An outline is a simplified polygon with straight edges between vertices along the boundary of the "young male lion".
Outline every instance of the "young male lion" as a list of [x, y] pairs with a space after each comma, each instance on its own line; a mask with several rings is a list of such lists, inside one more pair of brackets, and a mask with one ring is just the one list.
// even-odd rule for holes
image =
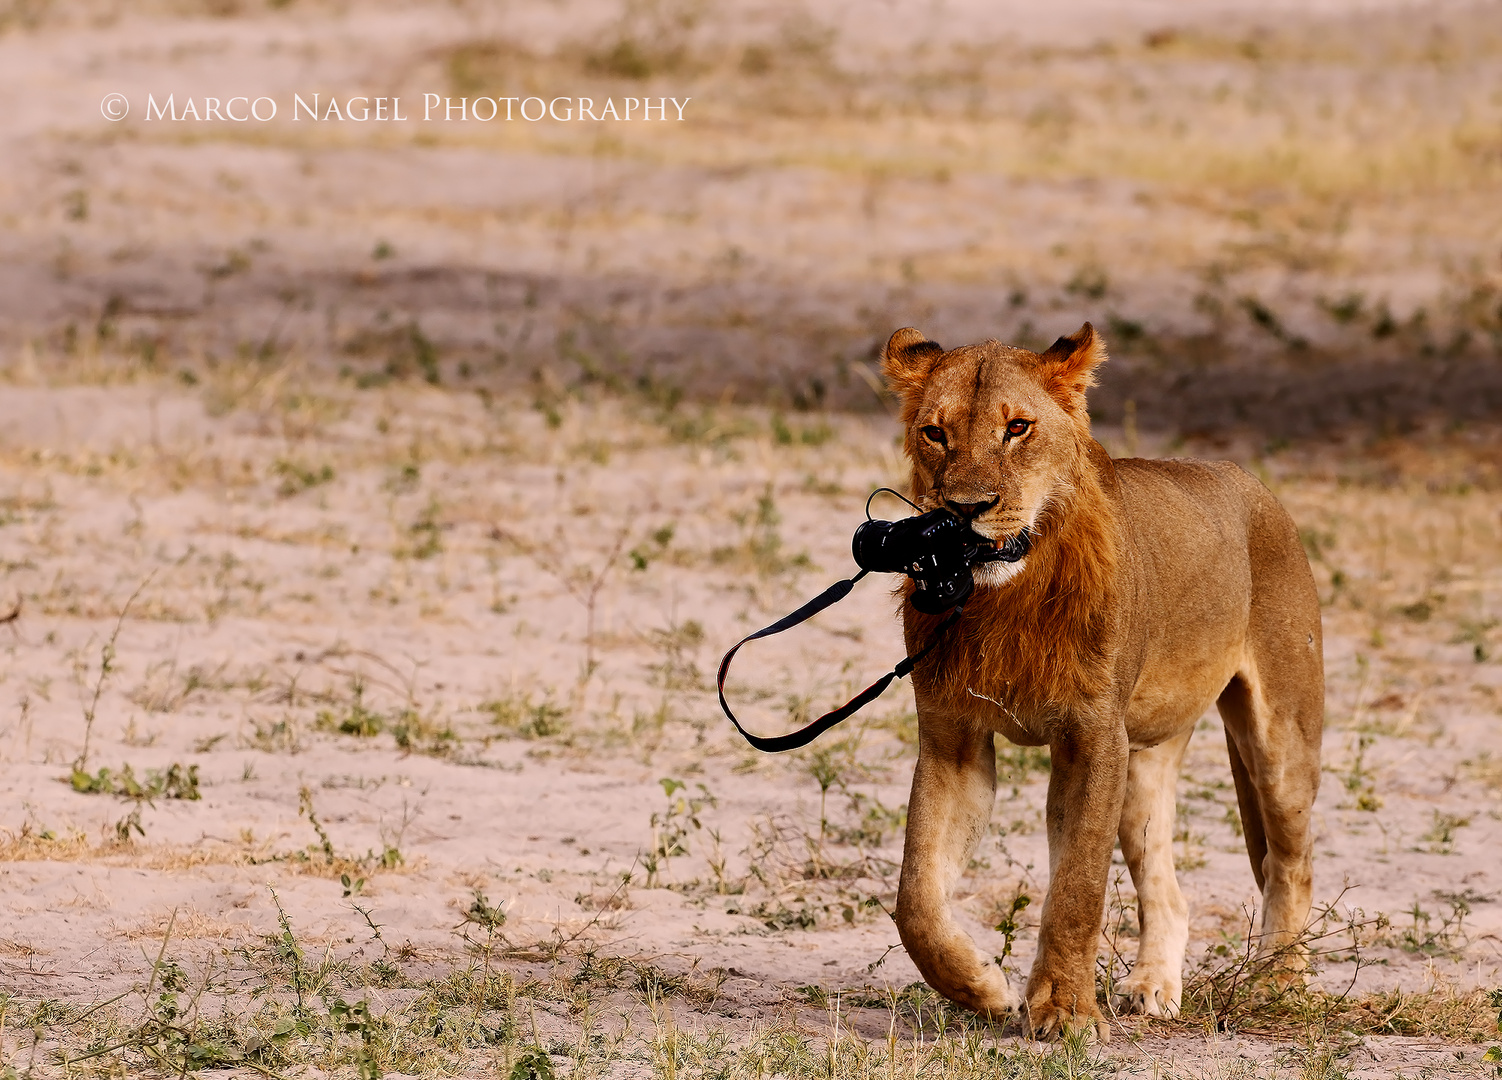
[[[1073, 1024], [1089, 1024], [1108, 1037], [1096, 999], [1094, 968], [1113, 842], [1118, 839], [1138, 894], [1140, 941], [1136, 964], [1120, 988], [1128, 1006], [1151, 1015], [1174, 1015], [1179, 1007], [1189, 923], [1172, 856], [1176, 778], [1195, 723], [1213, 701], [1221, 713], [1252, 871], [1263, 895], [1260, 948], [1284, 947], [1302, 932], [1311, 904], [1310, 812], [1319, 782], [1323, 681], [1320, 611], [1311, 572], [1292, 520], [1267, 489], [1232, 463], [1111, 458], [1091, 436], [1085, 393], [1107, 353], [1089, 323], [1040, 354], [991, 342], [946, 351], [911, 327], [895, 332], [886, 348], [883, 372], [901, 404], [915, 500], [926, 510], [946, 506], [1000, 546], [1025, 531], [1030, 547], [1020, 561], [982, 563], [962, 617], [913, 673], [920, 736], [896, 915], [901, 941], [930, 986], [976, 1012], [992, 1017], [1018, 1008], [1020, 1001], [997, 966], [986, 962], [950, 915], [949, 896], [987, 827], [996, 788], [994, 732], [1022, 745], [1049, 745], [1052, 768], [1046, 806], [1051, 881], [1042, 911], [1037, 954], [1021, 1005], [1031, 1032], [1048, 1037]], [[903, 605], [909, 654], [927, 645], [940, 620]]]

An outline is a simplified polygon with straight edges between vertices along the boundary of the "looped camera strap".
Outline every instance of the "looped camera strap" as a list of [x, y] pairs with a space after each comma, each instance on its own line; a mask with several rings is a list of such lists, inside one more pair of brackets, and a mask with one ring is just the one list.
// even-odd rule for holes
[[857, 582], [868, 573], [863, 569], [851, 578], [839, 581], [798, 609], [774, 623], [743, 638], [724, 655], [718, 671], [717, 686], [721, 708], [739, 732], [755, 749], [772, 754], [803, 747], [880, 696], [894, 679], [906, 677], [918, 662], [934, 648], [946, 630], [958, 620], [963, 611], [963, 605], [957, 606], [936, 629], [930, 643], [914, 656], [904, 658], [890, 671], [842, 706], [820, 717], [801, 729], [781, 736], [761, 737], [748, 732], [734, 715], [725, 697], [725, 684], [732, 659], [740, 648], [748, 642], [780, 633], [802, 623], [847, 596]]

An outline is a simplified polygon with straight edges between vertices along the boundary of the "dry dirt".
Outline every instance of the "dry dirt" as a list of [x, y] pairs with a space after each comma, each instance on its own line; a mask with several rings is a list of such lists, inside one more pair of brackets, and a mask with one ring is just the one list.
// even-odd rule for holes
[[[886, 1047], [884, 994], [918, 979], [889, 922], [916, 731], [905, 683], [811, 750], [773, 760], [752, 753], [720, 717], [709, 680], [723, 648], [851, 570], [847, 542], [870, 490], [904, 480], [895, 426], [872, 382], [873, 344], [912, 321], [949, 343], [992, 335], [1035, 344], [1092, 317], [1119, 349], [1099, 398], [1098, 433], [1113, 453], [1229, 455], [1263, 477], [1300, 521], [1326, 607], [1327, 722], [1315, 889], [1334, 929], [1316, 985], [1354, 998], [1397, 989], [1451, 1002], [1502, 981], [1502, 682], [1497, 210], [1498, 22], [1492, 8], [1330, 4], [1305, 14], [1175, 5], [894, 5], [882, 20], [854, 6], [533, 5], [0, 5], [0, 156], [0, 560], [0, 869], [0, 1066], [45, 1073], [78, 1029], [37, 1019], [36, 1002], [100, 1002], [149, 982], [159, 950], [230, 997], [248, 994], [281, 909], [305, 951], [399, 971], [367, 991], [376, 1011], [407, 1009], [418, 986], [475, 956], [476, 911], [504, 910], [505, 970], [544, 981], [599, 956], [714, 988], [674, 1006], [682, 1029], [746, 1042], [776, 1023], [824, 1033], [831, 1017]], [[563, 94], [691, 90], [703, 110], [678, 129], [152, 128], [136, 119], [147, 91], [199, 94], [403, 93], [548, 86]], [[1177, 1075], [1482, 1075], [1483, 1028], [1363, 1035], [1126, 1021], [1092, 1071]], [[809, 627], [742, 652], [731, 691], [760, 732], [779, 731], [844, 699], [902, 655], [887, 583], [871, 581]], [[1217, 719], [1195, 739], [1180, 787], [1179, 872], [1192, 909], [1191, 967], [1235, 962], [1255, 903]], [[1004, 951], [997, 923], [1027, 894], [1008, 968], [1026, 972], [1048, 868], [1040, 821], [1047, 758], [1007, 748], [993, 825], [957, 902], [984, 948]], [[512, 1043], [462, 1048], [424, 1068], [480, 1074], [511, 1066]], [[1103, 957], [1136, 948], [1125, 873], [1108, 909]], [[578, 1009], [532, 1012], [532, 1043], [577, 1039]], [[652, 1043], [602, 1071], [675, 1078]], [[1382, 145], [1320, 158], [1329, 123]], [[597, 1007], [660, 1023], [654, 1002], [613, 996]], [[118, 89], [138, 113], [110, 126], [97, 100]], [[1146, 162], [1116, 127], [1173, 160]], [[1417, 137], [1441, 119], [1443, 146]], [[985, 1035], [1015, 1047], [1015, 1025]]]
[[[569, 936], [674, 971], [722, 972], [721, 1007], [742, 1018], [789, 1007], [796, 987], [901, 987], [917, 979], [889, 921], [914, 733], [907, 689], [897, 689], [814, 752], [774, 760], [751, 753], [720, 718], [705, 679], [722, 647], [849, 570], [847, 540], [868, 491], [900, 477], [891, 421], [692, 411], [660, 424], [652, 407], [618, 399], [560, 403], [557, 428], [528, 404], [405, 386], [363, 391], [311, 383], [281, 368], [216, 416], [199, 395], [159, 384], [9, 388], [4, 396], [6, 589], [21, 611], [4, 629], [6, 706], [4, 979], [11, 994], [90, 1001], [138, 985], [174, 911], [173, 954], [233, 966], [234, 950], [275, 929], [274, 892], [306, 941], [370, 957], [381, 951], [353, 904], [364, 904], [387, 942], [432, 965], [464, 955], [457, 930], [478, 889], [507, 912], [506, 934], [521, 944]], [[1254, 461], [1308, 529], [1325, 597], [1330, 700], [1316, 867], [1319, 900], [1392, 920], [1361, 935], [1365, 968], [1329, 961], [1320, 985], [1356, 989], [1495, 986], [1498, 972], [1499, 679], [1494, 622], [1499, 527], [1494, 504], [1479, 497], [1343, 482], [1290, 453]], [[890, 595], [872, 582], [809, 628], [744, 653], [731, 692], [763, 732], [836, 703], [901, 655]], [[1194, 912], [1192, 956], [1243, 942], [1255, 888], [1232, 824], [1234, 797], [1216, 722], [1207, 717], [1181, 784], [1181, 875]], [[1040, 816], [1046, 766], [1027, 752], [1007, 751], [994, 824], [959, 903], [984, 942], [1018, 890], [1040, 898], [1047, 878]], [[137, 801], [69, 785], [94, 711], [85, 773], [195, 768], [200, 799]], [[662, 779], [680, 779], [703, 806], [671, 817]], [[1197, 1053], [1203, 1040], [1148, 1031], [1162, 1054]], [[1419, 1064], [1425, 1048], [1373, 1041], [1375, 1053]], [[675, 828], [687, 853], [644, 866]], [[1115, 913], [1119, 947], [1130, 956], [1132, 916]], [[1033, 936], [1023, 930], [1013, 960], [1025, 972]], [[341, 871], [366, 883], [348, 898]]]

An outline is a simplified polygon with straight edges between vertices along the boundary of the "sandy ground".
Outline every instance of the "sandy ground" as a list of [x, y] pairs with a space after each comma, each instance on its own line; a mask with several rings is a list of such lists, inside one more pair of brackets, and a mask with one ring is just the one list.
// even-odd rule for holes
[[[721, 414], [725, 432], [684, 444], [619, 402], [565, 403], [557, 429], [528, 405], [435, 391], [315, 389], [290, 377], [271, 396], [215, 418], [195, 394], [154, 385], [6, 390], [3, 554], [21, 615], [6, 626], [5, 830], [3, 972], [12, 993], [91, 1000], [138, 983], [171, 917], [174, 951], [201, 964], [275, 928], [274, 894], [311, 943], [374, 948], [359, 902], [390, 941], [434, 962], [463, 955], [456, 929], [477, 888], [507, 911], [513, 941], [573, 936], [677, 970], [726, 972], [728, 1000], [752, 1017], [795, 987], [901, 987], [917, 979], [889, 921], [913, 740], [910, 691], [901, 686], [813, 754], [771, 760], [748, 751], [720, 717], [705, 679], [722, 647], [849, 570], [846, 540], [868, 491], [899, 476], [890, 420], [795, 421], [787, 446], [763, 412]], [[1495, 604], [1498, 520], [1475, 499], [1410, 496], [1316, 480], [1296, 458], [1260, 467], [1339, 559], [1350, 591], [1389, 588], [1388, 609], [1429, 602], [1433, 616], [1374, 615], [1337, 599], [1326, 618], [1331, 717], [1316, 828], [1318, 900], [1391, 918], [1391, 929], [1363, 932], [1364, 969], [1330, 961], [1320, 983], [1357, 989], [1495, 986], [1502, 919], [1493, 851], [1502, 831], [1497, 791], [1499, 668], [1455, 636], [1469, 606]], [[890, 595], [871, 583], [811, 627], [743, 655], [731, 686], [763, 732], [833, 704], [901, 655]], [[1232, 823], [1233, 794], [1217, 722], [1207, 717], [1181, 781], [1180, 874], [1193, 911], [1192, 960], [1243, 940], [1256, 892]], [[1039, 898], [1046, 885], [1042, 771], [1010, 757], [992, 828], [959, 900], [979, 938], [1000, 952], [993, 926], [1019, 889]], [[90, 708], [96, 712], [85, 772], [196, 767], [201, 801], [160, 797], [147, 804], [70, 787]], [[1412, 581], [1372, 564], [1361, 521], [1395, 530], [1388, 559], [1408, 558], [1402, 542], [1446, 544], [1447, 580], [1410, 599]], [[686, 849], [648, 880], [643, 860], [676, 823]], [[662, 778], [683, 780], [702, 829], [668, 813]], [[365, 885], [351, 899], [337, 876], [363, 859]], [[1015, 944], [1018, 969], [1030, 962], [1031, 928]], [[100, 679], [101, 655], [119, 623], [109, 673]], [[832, 777], [820, 829], [820, 766]], [[1403, 517], [1447, 532], [1397, 532]], [[327, 860], [307, 800], [340, 862]], [[585, 602], [598, 583], [592, 640]], [[292, 422], [316, 413], [316, 434]]]
[[[826, 1021], [812, 988], [901, 988], [917, 979], [889, 921], [915, 737], [906, 685], [811, 751], [772, 760], [750, 752], [720, 717], [708, 680], [724, 647], [849, 571], [848, 539], [870, 490], [904, 478], [893, 424], [872, 382], [872, 347], [909, 322], [951, 344], [992, 335], [1035, 345], [1093, 318], [1116, 350], [1097, 400], [1100, 435], [1114, 453], [1230, 455], [1270, 483], [1302, 525], [1326, 607], [1327, 771], [1317, 810], [1316, 897], [1366, 929], [1320, 969], [1319, 985], [1340, 991], [1496, 988], [1502, 947], [1502, 735], [1497, 416], [1502, 415], [1494, 141], [1498, 27], [1489, 7], [1325, 3], [1314, 9], [1164, 4], [929, 4], [773, 6], [599, 5], [14, 5], [0, 8], [0, 369], [0, 617], [0, 812], [0, 993], [93, 1002], [142, 984], [170, 923], [171, 953], [194, 971], [240, 971], [284, 911], [307, 946], [439, 972], [463, 960], [476, 891], [504, 909], [512, 942], [596, 949], [719, 983], [711, 1021], [741, 1036], [774, 1015]], [[694, 93], [695, 122], [658, 128], [154, 127], [139, 120], [146, 94], [476, 92]], [[872, 581], [810, 627], [743, 653], [731, 689], [759, 730], [773, 733], [844, 699], [902, 655], [889, 591]], [[1180, 781], [1179, 866], [1192, 917], [1191, 966], [1237, 953], [1255, 902], [1217, 720], [1207, 716]], [[993, 824], [958, 903], [986, 949], [1016, 895], [1032, 896], [1009, 965], [1025, 973], [1048, 869], [1040, 819], [1047, 764], [1009, 750]], [[1276, 1039], [1126, 1023], [1122, 1066], [1213, 1075], [1297, 1069]], [[1476, 1068], [1477, 1046], [1373, 1035], [1344, 1062], [1353, 1076]], [[1123, 873], [1102, 947], [1133, 954], [1131, 891]], [[133, 117], [112, 125], [98, 111], [105, 93], [127, 93]], [[630, 41], [651, 74], [622, 76], [619, 43]], [[76, 789], [119, 786], [126, 767], [151, 799]], [[850, 1022], [883, 1040], [887, 1014], [855, 1011]], [[1321, 153], [1368, 140], [1371, 159]]]

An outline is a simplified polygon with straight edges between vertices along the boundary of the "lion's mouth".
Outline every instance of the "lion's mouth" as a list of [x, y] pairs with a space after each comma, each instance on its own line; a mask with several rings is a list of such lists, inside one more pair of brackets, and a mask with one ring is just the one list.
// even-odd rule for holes
[[1028, 554], [1031, 548], [1030, 532], [1025, 528], [1001, 544], [991, 541], [989, 547], [983, 547], [976, 562], [1000, 561], [1010, 563], [1018, 562]]

